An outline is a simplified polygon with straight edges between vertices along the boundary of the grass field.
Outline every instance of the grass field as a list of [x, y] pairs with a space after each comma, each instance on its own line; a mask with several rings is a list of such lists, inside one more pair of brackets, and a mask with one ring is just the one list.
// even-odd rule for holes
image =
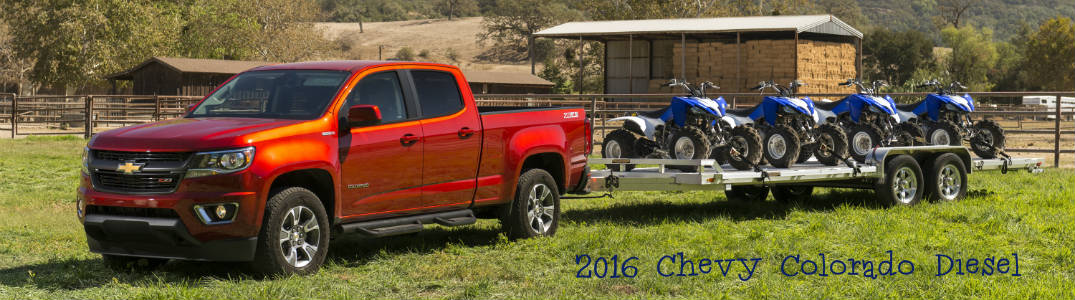
[[[1075, 223], [1075, 177], [1071, 169], [1049, 170], [1041, 174], [987, 172], [970, 176], [971, 195], [963, 201], [886, 209], [874, 205], [872, 192], [821, 189], [811, 201], [787, 206], [773, 201], [745, 205], [726, 201], [720, 192], [617, 193], [616, 199], [563, 200], [562, 222], [556, 237], [509, 242], [499, 233], [496, 221], [484, 220], [473, 226], [451, 228], [435, 227], [416, 235], [377, 239], [342, 237], [332, 242], [328, 265], [318, 273], [307, 277], [255, 278], [243, 273], [242, 265], [171, 262], [156, 272], [127, 274], [110, 271], [87, 248], [75, 215], [73, 197], [77, 182], [79, 152], [84, 139], [32, 138], [0, 141], [0, 299], [49, 298], [283, 298], [673, 298], [953, 298], [1015, 298], [1072, 299], [1075, 295]], [[781, 260], [788, 255], [802, 254], [801, 259], [817, 259], [822, 252], [829, 259], [865, 259], [880, 263], [891, 249], [896, 260], [911, 260], [916, 266], [912, 275], [881, 276], [875, 279], [847, 275], [786, 277], [780, 273]], [[691, 259], [761, 258], [753, 277], [743, 282], [736, 277], [743, 267], [736, 261], [727, 277], [718, 272], [697, 276], [658, 276], [658, 259], [680, 252]], [[936, 276], [936, 253], [956, 258], [1010, 256], [1014, 251], [1019, 256], [1019, 278], [1005, 274]], [[639, 257], [629, 263], [638, 269], [636, 278], [576, 279], [578, 255]], [[679, 271], [679, 264], [664, 263], [663, 272]]]

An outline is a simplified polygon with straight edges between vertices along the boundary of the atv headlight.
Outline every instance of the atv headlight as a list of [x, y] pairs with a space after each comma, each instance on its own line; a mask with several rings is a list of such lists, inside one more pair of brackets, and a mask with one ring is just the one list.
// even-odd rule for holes
[[795, 109], [794, 109], [789, 106], [782, 106], [783, 111], [786, 113], [795, 113]]
[[870, 111], [880, 113], [882, 112], [878, 107], [871, 105], [870, 104], [869, 109]]
[[186, 174], [186, 178], [190, 178], [231, 173], [237, 172], [249, 167], [254, 157], [255, 151], [254, 147], [248, 147], [239, 149], [219, 151], [196, 153], [191, 161], [191, 165]]
[[701, 115], [705, 114], [706, 112], [702, 109], [698, 107], [694, 106], [692, 106], [689, 110], [691, 113]]

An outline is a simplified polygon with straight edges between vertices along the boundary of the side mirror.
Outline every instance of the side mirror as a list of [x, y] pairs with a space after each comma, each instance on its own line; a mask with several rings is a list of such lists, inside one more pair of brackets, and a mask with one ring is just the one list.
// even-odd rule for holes
[[383, 120], [379, 108], [374, 105], [354, 105], [349, 108], [347, 119], [348, 125], [352, 127], [357, 127], [374, 125], [378, 124]]

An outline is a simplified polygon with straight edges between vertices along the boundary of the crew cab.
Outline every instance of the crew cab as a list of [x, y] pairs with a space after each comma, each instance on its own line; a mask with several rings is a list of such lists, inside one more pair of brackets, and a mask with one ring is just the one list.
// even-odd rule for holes
[[259, 67], [237, 74], [190, 108], [182, 118], [106, 131], [93, 136], [84, 150], [76, 210], [86, 233], [89, 248], [113, 267], [154, 266], [172, 259], [215, 261], [249, 261], [256, 271], [279, 274], [315, 272], [324, 261], [332, 236], [351, 233], [377, 237], [417, 232], [430, 223], [451, 226], [471, 224], [478, 218], [499, 218], [506, 233], [512, 239], [555, 234], [558, 225], [561, 194], [586, 192], [589, 173], [586, 156], [592, 151], [591, 127], [582, 108], [478, 107], [460, 69], [447, 65], [415, 62], [333, 61], [282, 64]]

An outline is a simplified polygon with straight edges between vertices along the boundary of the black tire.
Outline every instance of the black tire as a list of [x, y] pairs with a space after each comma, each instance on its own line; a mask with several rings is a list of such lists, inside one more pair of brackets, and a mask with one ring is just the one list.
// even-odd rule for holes
[[[634, 134], [627, 130], [623, 129], [618, 129], [611, 132], [605, 136], [602, 147], [602, 158], [636, 158], [637, 156], [634, 146], [637, 139]], [[635, 164], [625, 164], [623, 165], [607, 165], [607, 168], [613, 171], [629, 171], [635, 168]], [[613, 149], [617, 149], [618, 153], [608, 153]], [[614, 145], [614, 148], [610, 148], [610, 145]]]
[[774, 199], [782, 203], [791, 203], [804, 201], [809, 199], [813, 191], [814, 187], [812, 186], [774, 186], [770, 189]]
[[967, 176], [966, 167], [962, 159], [957, 155], [953, 153], [946, 153], [934, 158], [926, 175], [927, 197], [932, 201], [955, 201], [963, 198], [966, 194], [967, 182]]
[[[720, 151], [719, 156], [721, 156], [722, 160], [730, 164], [735, 168], [739, 170], [750, 170], [755, 166], [760, 164], [762, 159], [761, 144], [761, 136], [755, 128], [747, 126], [740, 126], [731, 130], [731, 135], [728, 142], [728, 146], [722, 147], [715, 151]], [[730, 149], [735, 149], [738, 155], [732, 155]]]
[[875, 190], [881, 203], [887, 206], [900, 205], [910, 206], [918, 204], [925, 194], [924, 179], [922, 170], [917, 161], [912, 157], [908, 155], [898, 155], [891, 159], [885, 164], [884, 177], [878, 180]]
[[895, 142], [894, 146], [917, 146], [926, 145], [925, 133], [921, 127], [916, 124], [907, 122], [897, 124], [894, 128], [893, 133], [895, 138]]
[[881, 130], [876, 125], [865, 123], [851, 125], [847, 135], [847, 139], [849, 143], [849, 154], [857, 161], [862, 163], [874, 148], [882, 146]]
[[[791, 168], [799, 157], [799, 153], [802, 149], [801, 142], [796, 131], [786, 125], [778, 125], [769, 129], [766, 135], [763, 139], [762, 147], [765, 158], [772, 166], [779, 168]], [[780, 152], [782, 147], [783, 153]]]
[[764, 186], [732, 186], [730, 190], [725, 190], [726, 197], [729, 201], [740, 202], [764, 202], [769, 194], [769, 188]]
[[984, 120], [976, 123], [974, 126], [978, 133], [972, 138], [971, 145], [972, 151], [978, 156], [985, 159], [989, 159], [996, 158], [1005, 145], [1005, 140], [1004, 131], [996, 122], [989, 120]]
[[[505, 207], [509, 210], [501, 215], [501, 225], [508, 238], [513, 240], [541, 236], [553, 236], [558, 228], [558, 221], [560, 217], [560, 195], [554, 178], [547, 171], [540, 169], [531, 169], [524, 172], [519, 178], [513, 202]], [[536, 218], [532, 220], [528, 217], [528, 212], [537, 208], [532, 200], [538, 200], [542, 203], [540, 212], [536, 214], [540, 219]]]
[[[962, 143], [962, 137], [960, 133], [959, 128], [955, 123], [946, 120], [944, 121], [932, 123], [926, 134], [926, 142], [930, 145], [945, 145], [960, 146]], [[944, 143], [942, 139], [948, 139], [948, 143]]]
[[116, 255], [102, 254], [102, 258], [106, 266], [117, 272], [146, 272], [154, 270], [168, 262], [168, 259], [157, 258], [137, 257]]
[[817, 147], [817, 142], [809, 144], [803, 145], [796, 160], [796, 163], [799, 164], [803, 163], [809, 160], [810, 157], [814, 156], [814, 152], [816, 151]]
[[[291, 187], [280, 190], [272, 195], [266, 205], [266, 210], [258, 238], [254, 259], [250, 264], [252, 269], [259, 273], [267, 275], [278, 275], [295, 274], [302, 275], [315, 273], [323, 263], [329, 247], [331, 229], [323, 204], [316, 194], [303, 187]], [[283, 231], [293, 232], [292, 239], [283, 241], [286, 237], [281, 236]], [[311, 230], [312, 222], [316, 222], [317, 228]], [[310, 250], [305, 245], [313, 246], [312, 255]], [[293, 263], [286, 257], [294, 257]], [[317, 245], [309, 244], [316, 241]], [[303, 245], [297, 245], [300, 241]]]
[[[667, 147], [669, 154], [672, 159], [705, 159], [709, 157], [712, 145], [704, 132], [700, 128], [689, 126], [677, 131], [671, 138]], [[677, 169], [686, 172], [693, 172], [697, 171], [697, 167], [693, 166], [667, 166], [670, 168]], [[682, 149], [677, 149], [678, 146], [682, 146]]]
[[816, 147], [814, 147], [814, 155], [820, 163], [830, 166], [835, 166], [842, 162], [848, 155], [848, 141], [844, 129], [836, 124], [828, 123], [820, 126], [817, 131]]

